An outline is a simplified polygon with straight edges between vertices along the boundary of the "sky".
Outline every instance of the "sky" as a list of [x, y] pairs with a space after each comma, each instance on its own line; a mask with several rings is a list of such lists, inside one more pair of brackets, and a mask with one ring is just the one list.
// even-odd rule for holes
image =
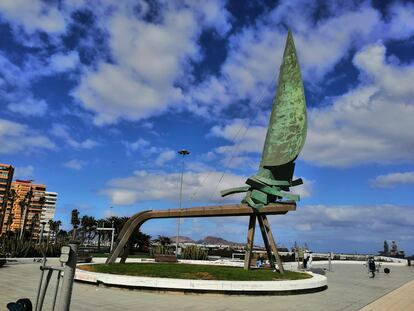
[[[241, 197], [220, 198], [219, 190], [240, 186], [258, 169], [288, 28], [292, 31], [304, 81], [308, 118], [308, 132], [305, 145], [296, 162], [295, 176], [304, 178], [305, 184], [292, 190], [302, 196], [296, 210], [284, 216], [270, 216], [272, 229], [279, 245], [290, 247], [296, 242], [317, 251], [374, 253], [382, 249], [384, 240], [394, 241], [409, 254], [414, 254], [414, 138], [414, 2], [406, 1], [191, 1], [109, 1], [1, 0], [0, 5], [0, 161], [16, 166], [15, 179], [33, 179], [59, 194], [55, 218], [62, 220], [66, 229], [70, 228], [70, 210], [77, 208], [81, 213], [101, 218], [113, 215], [128, 216], [143, 210], [179, 207], [180, 174], [183, 167], [183, 207], [238, 203]], [[248, 221], [246, 217], [231, 218], [187, 219], [181, 223], [181, 234], [197, 240], [211, 234], [239, 243], [246, 240]], [[143, 225], [142, 230], [154, 237], [161, 235], [175, 236], [177, 220], [152, 220]], [[184, 148], [191, 152], [184, 159], [176, 152]]]

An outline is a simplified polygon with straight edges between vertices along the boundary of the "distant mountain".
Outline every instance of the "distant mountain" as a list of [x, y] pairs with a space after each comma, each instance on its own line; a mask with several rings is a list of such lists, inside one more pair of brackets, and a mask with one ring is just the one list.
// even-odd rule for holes
[[243, 243], [239, 243], [228, 241], [220, 237], [211, 236], [207, 236], [200, 240], [195, 243], [201, 244], [220, 245], [243, 245]]
[[[188, 237], [184, 236], [179, 236], [179, 243], [195, 243], [195, 241]], [[175, 243], [176, 241], [176, 236], [173, 236], [169, 237], [172, 243]]]
[[[220, 237], [211, 236], [207, 236], [200, 240], [196, 241], [195, 241], [189, 237], [185, 236], [179, 236], [179, 243], [194, 243], [199, 244], [220, 245], [236, 245], [234, 246], [244, 245], [243, 243], [239, 243], [228, 241]], [[176, 241], [176, 236], [171, 236], [169, 237], [173, 245]]]

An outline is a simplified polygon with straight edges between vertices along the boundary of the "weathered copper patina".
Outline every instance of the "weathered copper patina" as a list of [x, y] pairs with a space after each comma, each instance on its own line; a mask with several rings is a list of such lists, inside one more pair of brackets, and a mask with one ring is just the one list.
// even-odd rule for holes
[[277, 91], [273, 101], [272, 110], [258, 173], [250, 178], [246, 181], [247, 186], [225, 190], [221, 192], [222, 196], [226, 196], [235, 193], [246, 192], [246, 195], [242, 202], [254, 208], [259, 209], [268, 204], [279, 200], [283, 198], [296, 201], [300, 199], [298, 195], [289, 193], [290, 187], [302, 184], [302, 179], [293, 180], [294, 165], [294, 161], [302, 149], [305, 141], [307, 129], [306, 104], [303, 84], [299, 64], [297, 57], [292, 35], [289, 30], [286, 42], [282, 64], [280, 68]]

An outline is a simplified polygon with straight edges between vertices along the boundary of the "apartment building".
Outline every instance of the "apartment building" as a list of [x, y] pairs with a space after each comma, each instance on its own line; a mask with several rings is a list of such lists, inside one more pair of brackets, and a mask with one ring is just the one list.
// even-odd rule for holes
[[44, 229], [44, 235], [46, 236], [49, 234], [50, 230], [49, 225], [49, 221], [54, 219], [54, 217], [56, 206], [57, 198], [58, 194], [56, 192], [52, 192], [46, 191], [45, 193], [45, 197], [44, 204], [42, 208], [41, 217], [41, 223], [44, 222], [46, 223]]
[[40, 231], [40, 225], [42, 209], [45, 202], [45, 196], [46, 186], [41, 184], [36, 184], [31, 180], [17, 180], [11, 183], [11, 191], [15, 195], [9, 198], [8, 203], [8, 209], [10, 212], [11, 221], [7, 228], [7, 230], [17, 236], [23, 235], [27, 238], [35, 240], [38, 238]]
[[12, 165], [0, 163], [0, 237], [4, 231], [5, 233], [7, 221], [7, 215], [9, 212], [7, 209], [7, 205], [9, 193], [11, 186], [13, 177], [14, 169]]

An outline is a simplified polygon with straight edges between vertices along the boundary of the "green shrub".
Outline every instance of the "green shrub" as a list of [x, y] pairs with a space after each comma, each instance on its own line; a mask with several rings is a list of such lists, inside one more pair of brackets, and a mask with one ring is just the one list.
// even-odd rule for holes
[[174, 251], [171, 247], [162, 245], [153, 245], [150, 250], [150, 254], [152, 258], [153, 257], [156, 255], [173, 255], [174, 253]]
[[188, 246], [183, 249], [181, 256], [182, 259], [201, 260], [207, 260], [208, 258], [208, 251], [200, 248], [195, 245], [191, 245], [193, 246]]
[[45, 253], [46, 257], [57, 257], [60, 255], [61, 243], [57, 244], [49, 244], [45, 243], [39, 244], [35, 243], [37, 242], [18, 239], [10, 239], [4, 240], [0, 247], [0, 253], [8, 256], [9, 257], [43, 257]]

